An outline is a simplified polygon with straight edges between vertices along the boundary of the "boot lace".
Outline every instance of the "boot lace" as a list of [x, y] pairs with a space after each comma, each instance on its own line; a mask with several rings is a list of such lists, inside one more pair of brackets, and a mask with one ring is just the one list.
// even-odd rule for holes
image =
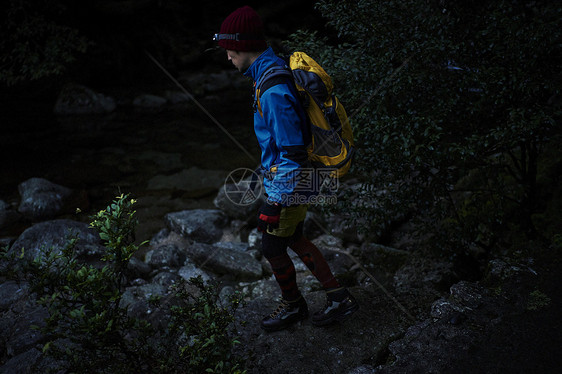
[[284, 299], [280, 299], [280, 303], [277, 308], [277, 309], [273, 311], [270, 315], [271, 318], [274, 319], [287, 309], [290, 305], [289, 302]]

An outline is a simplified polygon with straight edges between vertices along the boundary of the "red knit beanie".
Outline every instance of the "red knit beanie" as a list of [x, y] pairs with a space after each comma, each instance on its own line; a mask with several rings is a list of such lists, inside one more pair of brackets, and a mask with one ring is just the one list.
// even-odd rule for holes
[[220, 29], [220, 34], [216, 34], [215, 38], [220, 46], [226, 49], [238, 51], [263, 51], [268, 48], [264, 35], [264, 29], [262, 21], [260, 17], [255, 10], [248, 6], [244, 6], [231, 13], [223, 22]]

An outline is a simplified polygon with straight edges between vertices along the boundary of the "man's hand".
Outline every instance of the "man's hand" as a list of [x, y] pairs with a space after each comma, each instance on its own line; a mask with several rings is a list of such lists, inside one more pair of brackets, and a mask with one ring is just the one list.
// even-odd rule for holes
[[265, 202], [259, 210], [258, 215], [258, 231], [262, 232], [266, 232], [269, 228], [270, 231], [279, 227], [280, 214], [282, 209], [281, 205], [277, 203], [271, 203]]

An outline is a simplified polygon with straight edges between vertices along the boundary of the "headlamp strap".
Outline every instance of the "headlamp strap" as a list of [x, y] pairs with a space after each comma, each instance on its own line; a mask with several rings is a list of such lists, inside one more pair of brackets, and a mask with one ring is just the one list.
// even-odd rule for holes
[[245, 40], [263, 40], [264, 38], [263, 36], [251, 34], [244, 34], [240, 33], [230, 34], [223, 34], [217, 33], [216, 35], [215, 33], [213, 40], [217, 41], [220, 40], [234, 40], [238, 41]]

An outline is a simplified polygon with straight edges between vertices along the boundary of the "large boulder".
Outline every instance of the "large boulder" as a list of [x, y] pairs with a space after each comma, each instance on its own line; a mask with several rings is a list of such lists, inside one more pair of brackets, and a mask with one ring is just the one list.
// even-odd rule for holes
[[178, 275], [185, 280], [188, 281], [192, 278], [202, 277], [200, 278], [206, 282], [211, 281], [214, 277], [207, 272], [195, 266], [193, 263], [188, 262], [178, 270]]
[[54, 217], [62, 211], [65, 200], [72, 194], [72, 190], [63, 186], [51, 182], [42, 178], [32, 178], [22, 183], [17, 187], [21, 196], [21, 201], [18, 210], [23, 216], [33, 221], [38, 221]]
[[200, 267], [209, 269], [213, 272], [219, 274], [229, 274], [240, 279], [259, 279], [262, 275], [262, 267], [260, 262], [250, 253], [230, 248], [227, 246], [213, 245], [202, 243], [194, 243], [186, 248], [188, 257], [196, 264]]
[[221, 210], [192, 209], [194, 210], [186, 210], [178, 212], [174, 212], [166, 214], [165, 219], [168, 228], [172, 231], [192, 240], [203, 243], [213, 243], [219, 241], [223, 234], [223, 229], [228, 222], [227, 216]]
[[18, 301], [28, 296], [28, 291], [29, 287], [27, 282], [8, 281], [0, 284], [0, 312], [6, 311], [11, 307]]
[[[252, 190], [252, 179], [248, 178], [236, 181], [236, 183], [228, 182], [238, 177], [233, 171], [227, 178], [227, 182], [219, 190], [217, 195], [214, 200], [214, 205], [226, 213], [230, 217], [236, 219], [246, 220], [256, 215], [259, 207], [264, 202], [263, 190], [258, 179], [255, 186]], [[238, 169], [242, 171], [245, 170], [249, 173], [252, 172], [248, 169]]]
[[144, 109], [155, 109], [160, 108], [167, 103], [167, 99], [160, 96], [149, 94], [143, 94], [134, 98], [133, 102], [133, 106]]
[[99, 114], [112, 112], [116, 107], [114, 99], [96, 92], [89, 88], [78, 84], [66, 84], [63, 88], [55, 104], [54, 111], [57, 114], [67, 115], [72, 114]]
[[178, 246], [174, 244], [163, 244], [147, 252], [145, 260], [147, 264], [148, 264], [154, 268], [168, 267], [171, 268], [178, 268], [184, 264], [186, 257], [185, 253]]
[[49, 315], [47, 308], [39, 305], [27, 305], [22, 313], [14, 314], [9, 329], [10, 335], [6, 342], [6, 351], [9, 356], [15, 356], [25, 352], [30, 349], [37, 346], [45, 337], [40, 330], [40, 328], [45, 326], [45, 320]]
[[10, 252], [14, 252], [18, 254], [23, 250], [26, 258], [31, 260], [37, 257], [42, 256], [51, 248], [55, 253], [60, 253], [62, 249], [66, 246], [71, 238], [78, 238], [75, 249], [78, 256], [85, 260], [97, 260], [105, 251], [98, 233], [92, 229], [85, 223], [64, 219], [60, 219], [36, 224], [25, 230], [18, 238], [10, 248]]

